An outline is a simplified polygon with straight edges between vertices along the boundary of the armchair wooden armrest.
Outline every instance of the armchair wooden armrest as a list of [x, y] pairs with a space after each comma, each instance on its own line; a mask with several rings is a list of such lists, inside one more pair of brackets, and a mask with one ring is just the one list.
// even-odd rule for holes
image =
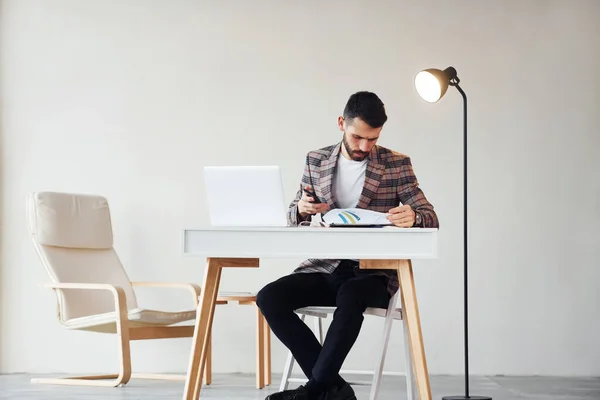
[[102, 290], [107, 290], [113, 292], [116, 298], [123, 296], [123, 301], [125, 298], [125, 294], [124, 290], [120, 287], [111, 284], [93, 283], [66, 282], [65, 282], [60, 283], [47, 283], [41, 284], [39, 286], [54, 289], [79, 289]]
[[194, 299], [194, 307], [198, 307], [198, 299], [201, 293], [201, 288], [199, 285], [190, 283], [181, 283], [159, 282], [131, 282], [133, 287], [152, 287], [173, 288], [186, 289], [190, 291]]

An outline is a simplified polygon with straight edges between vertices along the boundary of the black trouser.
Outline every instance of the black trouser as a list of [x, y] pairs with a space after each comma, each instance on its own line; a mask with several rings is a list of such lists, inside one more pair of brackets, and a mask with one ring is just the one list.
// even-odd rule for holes
[[[291, 352], [309, 380], [326, 389], [343, 381], [339, 375], [342, 365], [358, 336], [363, 322], [363, 313], [367, 307], [387, 308], [390, 298], [387, 288], [387, 277], [365, 274], [363, 269], [359, 275], [355, 273], [356, 263], [348, 260], [343, 260], [340, 265], [332, 274], [322, 273], [297, 273], [285, 276], [265, 286], [257, 295], [257, 303], [274, 334]], [[336, 310], [322, 346], [308, 326], [293, 311], [306, 306], [337, 306]]]

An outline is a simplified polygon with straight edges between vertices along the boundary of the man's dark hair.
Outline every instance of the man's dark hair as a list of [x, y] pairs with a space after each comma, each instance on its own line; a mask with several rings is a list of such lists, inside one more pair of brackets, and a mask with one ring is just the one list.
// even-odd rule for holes
[[345, 107], [343, 115], [344, 119], [351, 123], [354, 118], [359, 118], [373, 128], [378, 128], [384, 125], [387, 120], [384, 104], [376, 94], [368, 91], [360, 91], [351, 95]]

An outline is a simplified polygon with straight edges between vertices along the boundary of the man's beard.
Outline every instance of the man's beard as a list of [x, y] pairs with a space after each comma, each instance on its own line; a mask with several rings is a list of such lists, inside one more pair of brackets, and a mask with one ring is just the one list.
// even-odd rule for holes
[[343, 136], [343, 144], [347, 152], [352, 160], [357, 161], [362, 161], [367, 157], [369, 153], [366, 153], [359, 150], [353, 150], [350, 146], [346, 139], [345, 133]]

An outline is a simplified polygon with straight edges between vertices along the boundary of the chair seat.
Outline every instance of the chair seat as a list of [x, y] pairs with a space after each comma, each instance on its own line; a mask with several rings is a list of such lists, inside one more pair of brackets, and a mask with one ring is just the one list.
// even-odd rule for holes
[[[173, 312], [169, 312], [136, 308], [128, 311], [128, 319], [131, 327], [163, 326], [167, 326], [190, 320], [196, 320], [196, 310]], [[63, 323], [68, 329], [80, 329], [91, 330], [101, 332], [112, 332], [116, 322], [116, 312], [106, 313], [76, 318], [68, 320]]]
[[223, 303], [232, 301], [251, 302], [256, 301], [256, 293], [248, 292], [219, 292], [217, 298], [217, 302]]
[[[313, 306], [305, 307], [295, 310], [296, 313], [301, 314], [317, 317], [325, 318], [329, 315], [334, 313], [337, 307]], [[364, 315], [370, 315], [382, 317], [386, 318], [387, 309], [379, 308], [367, 308], [364, 313]], [[393, 320], [402, 320], [402, 308], [396, 308], [393, 312]]]

